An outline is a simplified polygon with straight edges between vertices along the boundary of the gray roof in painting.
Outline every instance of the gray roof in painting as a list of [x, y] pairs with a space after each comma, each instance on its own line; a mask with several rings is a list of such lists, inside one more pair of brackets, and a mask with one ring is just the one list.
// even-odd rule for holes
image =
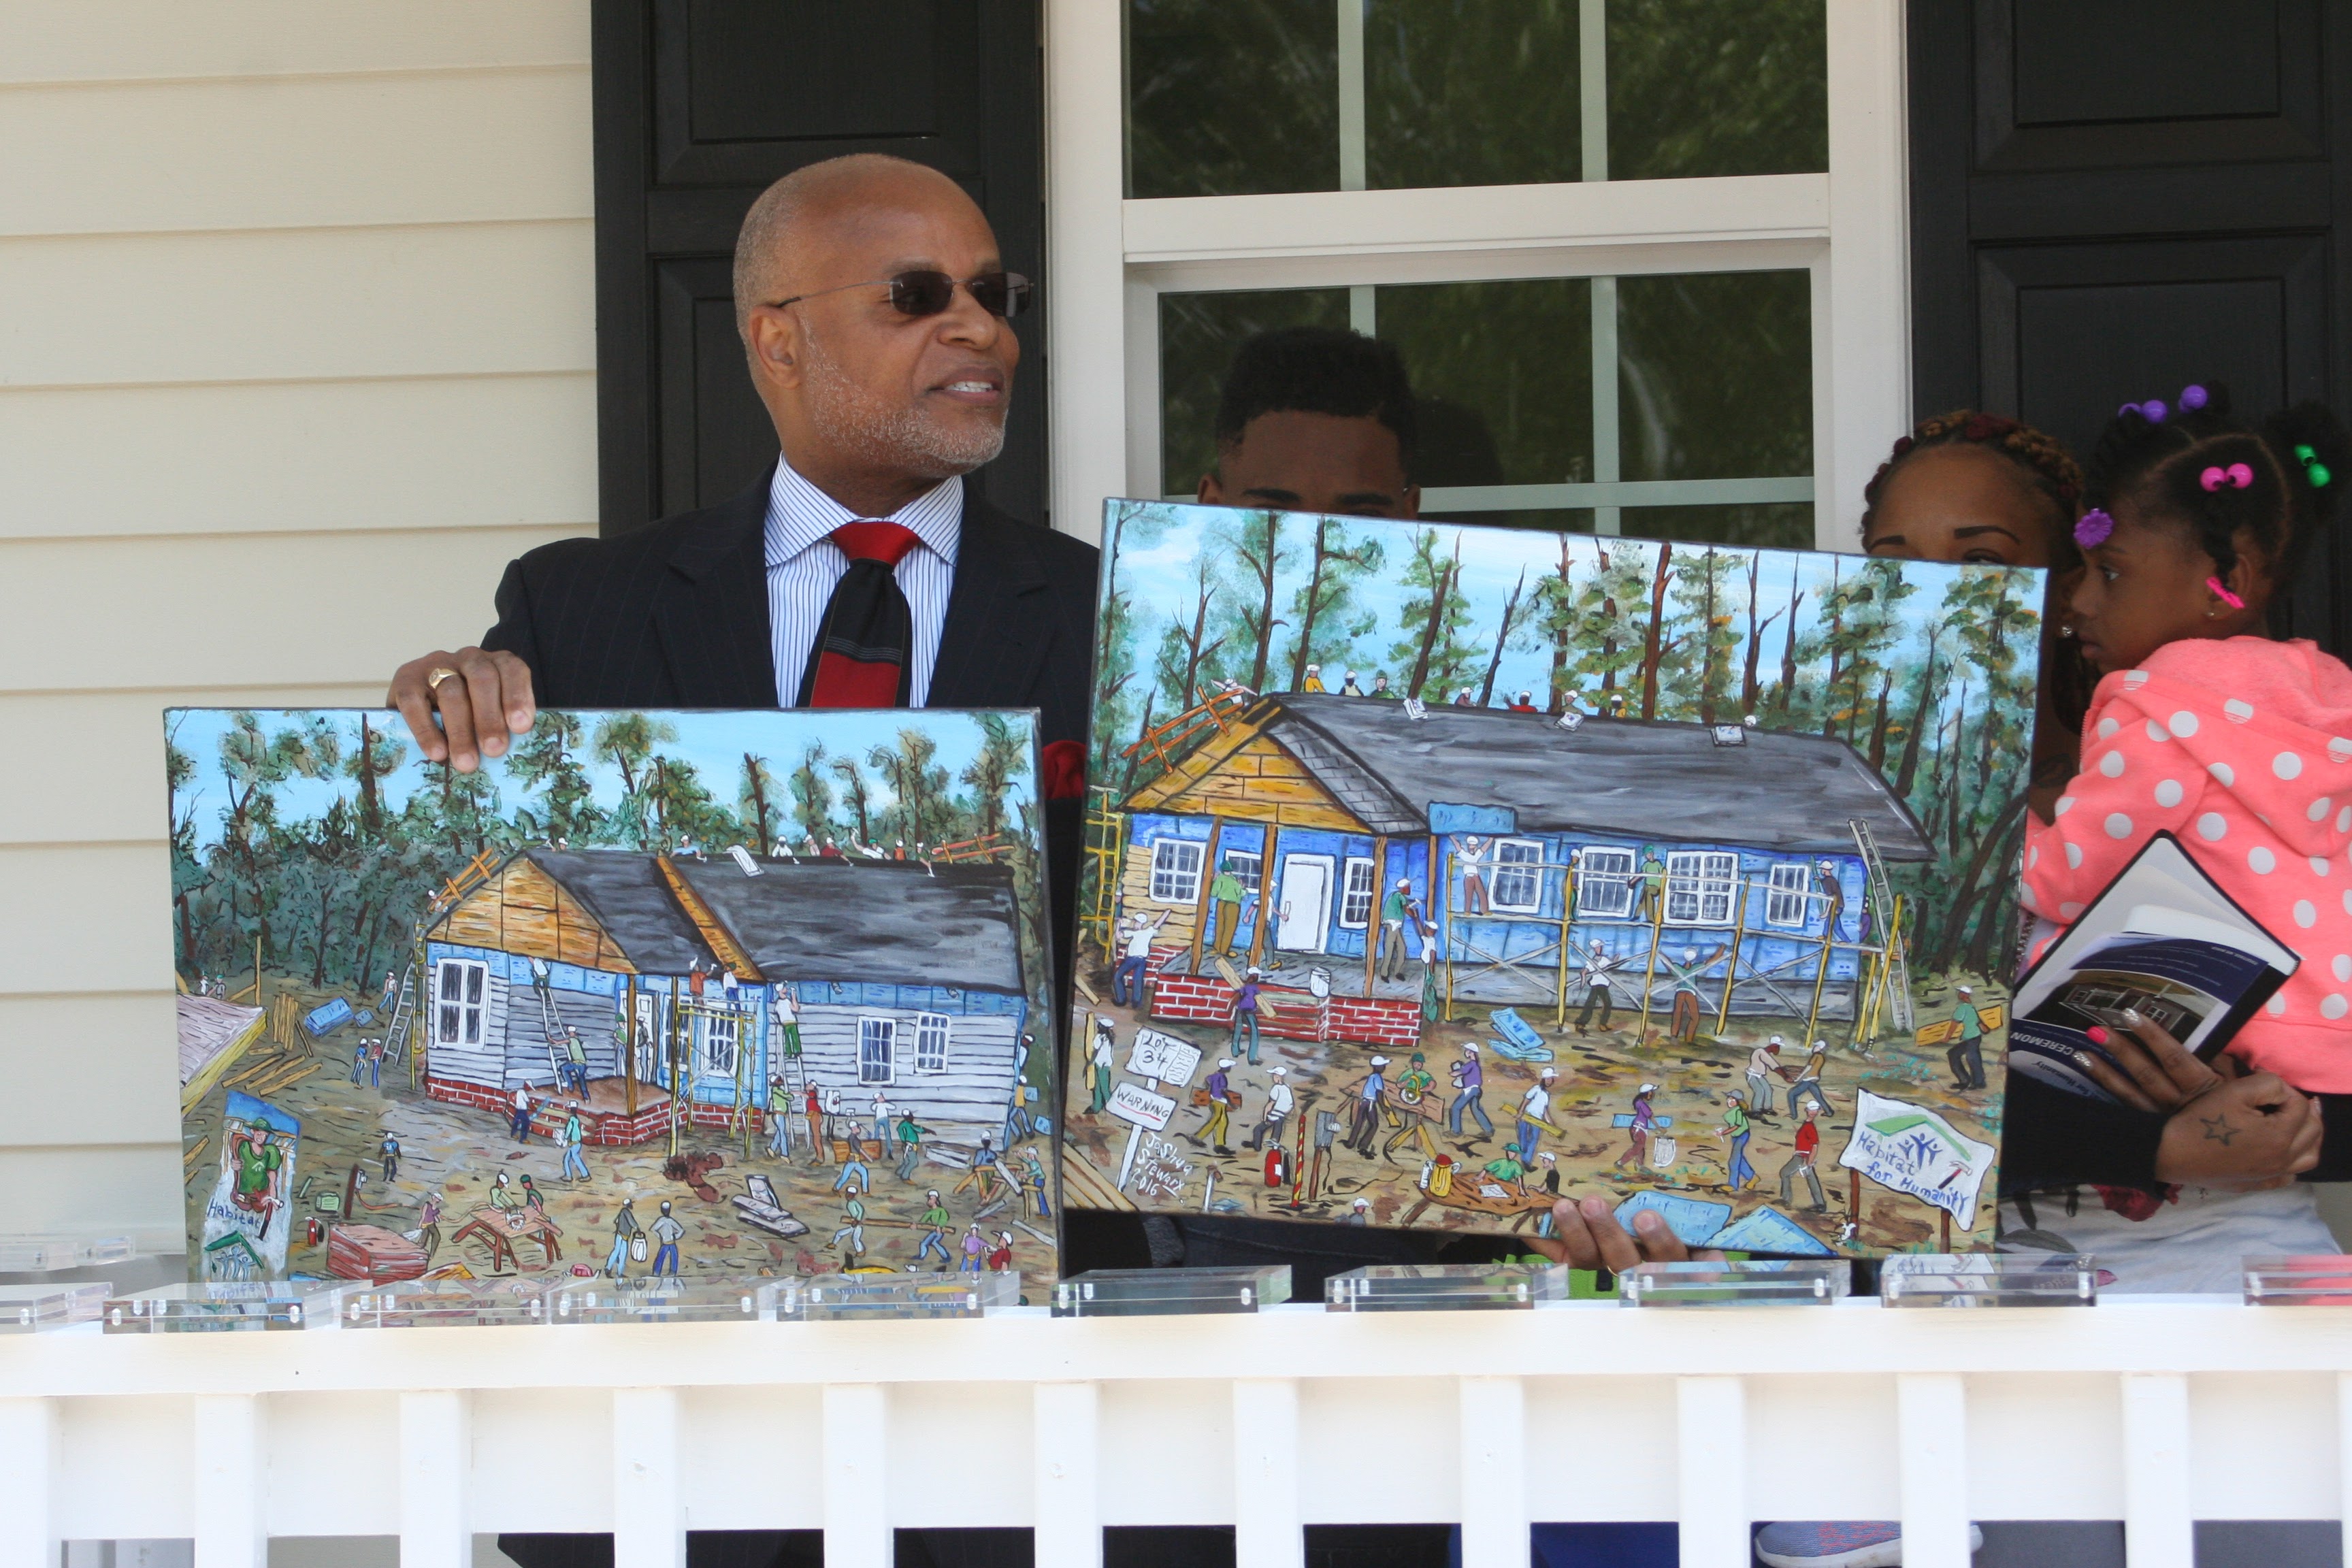
[[988, 863], [926, 868], [919, 862], [755, 858], [763, 874], [747, 878], [729, 856], [714, 856], [708, 860], [672, 858], [687, 882], [768, 979], [945, 985], [1012, 993], [1023, 990], [1017, 911], [1011, 868]]
[[640, 973], [684, 974], [697, 963], [709, 969], [719, 962], [667, 885], [651, 853], [621, 850], [562, 851], [535, 848], [521, 852], [588, 910]]
[[1577, 831], [1740, 845], [1790, 853], [1853, 853], [1851, 820], [1867, 824], [1889, 860], [1927, 860], [1935, 855], [1916, 820], [1885, 779], [1840, 739], [1750, 729], [1740, 746], [1717, 746], [1705, 724], [1589, 718], [1574, 732], [1560, 730], [1552, 717], [1432, 705], [1423, 720], [1409, 719], [1401, 701], [1291, 692], [1262, 698], [1244, 717], [1288, 751], [1366, 826], [1382, 834], [1426, 832], [1431, 803], [1512, 808], [1522, 831]]

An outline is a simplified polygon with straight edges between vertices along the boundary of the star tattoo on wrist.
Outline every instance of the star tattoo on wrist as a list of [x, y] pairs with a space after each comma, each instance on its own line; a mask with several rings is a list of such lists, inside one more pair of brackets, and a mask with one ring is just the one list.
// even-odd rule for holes
[[2203, 1136], [2206, 1140], [2217, 1142], [2228, 1146], [2240, 1131], [2231, 1127], [2225, 1116], [2217, 1116], [2210, 1118], [2199, 1118], [2200, 1121], [2204, 1130]]

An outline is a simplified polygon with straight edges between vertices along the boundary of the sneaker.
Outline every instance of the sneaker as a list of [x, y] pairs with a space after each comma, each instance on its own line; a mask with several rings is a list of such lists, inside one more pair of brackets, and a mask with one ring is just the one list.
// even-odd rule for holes
[[[1755, 1538], [1756, 1557], [1769, 1568], [1899, 1568], [1903, 1559], [1900, 1525], [1893, 1521], [1844, 1521], [1837, 1522], [1778, 1522], [1761, 1526]], [[1972, 1554], [1983, 1546], [1982, 1531], [1971, 1523], [1969, 1546]]]

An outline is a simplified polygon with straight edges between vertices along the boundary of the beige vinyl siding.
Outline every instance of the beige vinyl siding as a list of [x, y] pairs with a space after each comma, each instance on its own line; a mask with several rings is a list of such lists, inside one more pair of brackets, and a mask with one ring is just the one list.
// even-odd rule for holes
[[170, 931], [159, 740], [163, 706], [369, 704], [400, 659], [479, 636], [503, 563], [540, 542], [593, 531], [595, 502], [593, 279], [588, 0], [376, 0], [323, 6], [289, 0], [113, 0], [84, 6], [0, 0], [0, 727], [16, 740], [0, 786], [0, 1174], [21, 1196], [6, 1229], [99, 1223], [169, 1237], [180, 1229]]

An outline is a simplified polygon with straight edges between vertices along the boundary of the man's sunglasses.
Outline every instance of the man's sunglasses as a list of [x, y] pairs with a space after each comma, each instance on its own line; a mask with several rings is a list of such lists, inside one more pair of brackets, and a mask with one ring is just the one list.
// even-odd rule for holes
[[[914, 269], [887, 279], [818, 290], [772, 302], [777, 310], [813, 297], [850, 289], [887, 286], [889, 303], [904, 315], [919, 319], [940, 314], [950, 308], [959, 281], [944, 272]], [[1010, 319], [1020, 315], [1031, 300], [1034, 285], [1023, 275], [1000, 271], [980, 275], [960, 283], [983, 310], [997, 317]]]

